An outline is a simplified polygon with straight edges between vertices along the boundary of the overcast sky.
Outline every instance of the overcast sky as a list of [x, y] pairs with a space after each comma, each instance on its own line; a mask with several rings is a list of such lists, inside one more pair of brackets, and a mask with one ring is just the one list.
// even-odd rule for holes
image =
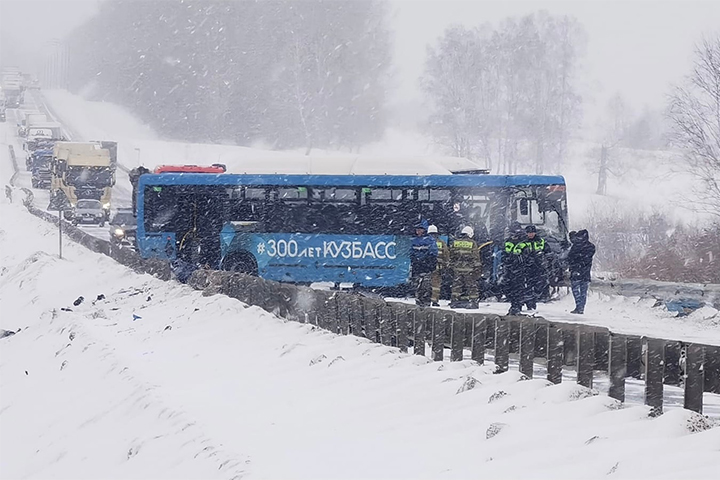
[[[520, 15], [543, 9], [553, 14], [567, 14], [576, 17], [588, 33], [587, 53], [583, 67], [583, 93], [586, 101], [600, 105], [615, 91], [621, 91], [637, 109], [646, 104], [661, 104], [670, 84], [679, 80], [689, 69], [694, 44], [703, 33], [720, 30], [720, 1], [652, 1], [648, 0], [622, 1], [577, 0], [566, 1], [524, 0], [485, 1], [390, 0], [392, 14], [391, 25], [395, 31], [395, 66], [397, 91], [391, 96], [399, 102], [420, 99], [417, 79], [422, 72], [426, 45], [434, 42], [448, 25], [458, 23], [473, 26], [488, 22], [495, 23], [507, 16]], [[13, 52], [20, 52], [23, 56], [36, 55], [46, 49], [50, 39], [60, 38], [93, 14], [100, 0], [0, 0], [0, 62], [20, 64]], [[31, 63], [25, 62], [20, 66], [27, 67]]]

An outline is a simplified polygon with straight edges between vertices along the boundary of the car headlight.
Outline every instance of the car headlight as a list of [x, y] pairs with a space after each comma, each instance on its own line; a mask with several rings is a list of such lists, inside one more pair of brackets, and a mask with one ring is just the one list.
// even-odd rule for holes
[[108, 210], [110, 207], [110, 203], [106, 203], [104, 204], [103, 205], [103, 209], [104, 209]]
[[115, 236], [120, 237], [124, 236], [124, 232], [122, 229], [119, 228], [115, 229], [114, 232], [113, 232]]

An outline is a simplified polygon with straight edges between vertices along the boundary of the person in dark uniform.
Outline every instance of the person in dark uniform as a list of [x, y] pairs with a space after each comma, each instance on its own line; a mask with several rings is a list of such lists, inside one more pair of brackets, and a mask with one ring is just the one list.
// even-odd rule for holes
[[428, 228], [428, 224], [427, 220], [423, 220], [415, 225], [415, 236], [412, 241], [410, 254], [411, 264], [411, 278], [414, 289], [416, 293], [416, 304], [420, 306], [431, 306], [431, 275], [435, 271], [437, 263], [438, 251], [437, 245], [435, 240], [427, 234]]
[[505, 241], [504, 252], [502, 257], [503, 273], [503, 282], [505, 294], [511, 305], [508, 315], [519, 315], [525, 302], [529, 310], [535, 309], [535, 300], [528, 290], [526, 278], [527, 265], [528, 261], [526, 235], [522, 227], [519, 223], [515, 222], [510, 228], [510, 236]]
[[549, 285], [545, 253], [546, 243], [545, 239], [537, 235], [537, 231], [535, 225], [530, 225], [525, 228], [527, 237], [526, 241], [527, 247], [526, 278], [530, 292], [533, 295], [535, 302], [542, 301], [547, 301], [549, 298]]
[[443, 280], [448, 274], [450, 261], [448, 245], [440, 238], [438, 228], [434, 225], [430, 225], [428, 228], [428, 232], [435, 241], [438, 248], [437, 265], [431, 276], [432, 293], [431, 298], [432, 306], [439, 306], [439, 301], [441, 294]]
[[589, 242], [589, 236], [587, 230], [580, 230], [574, 235], [571, 234], [572, 245], [568, 254], [568, 261], [570, 272], [571, 288], [575, 300], [576, 306], [574, 310], [569, 313], [583, 314], [587, 298], [587, 293], [591, 277], [592, 260], [596, 250], [595, 245]]

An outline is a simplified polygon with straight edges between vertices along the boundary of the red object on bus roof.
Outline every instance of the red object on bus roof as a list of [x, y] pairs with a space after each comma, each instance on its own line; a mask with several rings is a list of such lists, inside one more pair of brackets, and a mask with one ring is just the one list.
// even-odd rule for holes
[[225, 165], [219, 164], [214, 164], [210, 166], [188, 165], [163, 165], [159, 166], [154, 169], [154, 174], [165, 173], [225, 173], [226, 169]]

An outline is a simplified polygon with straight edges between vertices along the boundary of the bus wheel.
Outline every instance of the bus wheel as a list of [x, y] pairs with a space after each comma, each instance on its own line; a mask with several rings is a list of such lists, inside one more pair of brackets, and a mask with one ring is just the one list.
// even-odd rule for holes
[[258, 276], [258, 267], [255, 259], [250, 253], [237, 253], [227, 256], [223, 262], [223, 270], [239, 273], [250, 274], [248, 275]]

